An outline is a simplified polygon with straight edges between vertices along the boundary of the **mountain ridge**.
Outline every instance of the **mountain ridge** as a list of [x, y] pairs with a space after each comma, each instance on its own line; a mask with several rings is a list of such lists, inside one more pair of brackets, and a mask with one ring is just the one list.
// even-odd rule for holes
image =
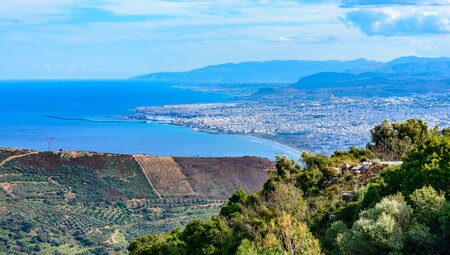
[[409, 56], [395, 59], [384, 64], [375, 69], [364, 72], [357, 72], [361, 70], [350, 70], [347, 72], [322, 72], [301, 78], [295, 83], [290, 86], [299, 89], [342, 87], [380, 86], [390, 85], [399, 86], [408, 86], [412, 88], [429, 83], [439, 83], [440, 87], [444, 88], [448, 87], [448, 79], [450, 79], [450, 58], [422, 58]]
[[220, 84], [233, 83], [237, 84], [266, 83], [294, 84], [299, 82], [303, 78], [322, 73], [346, 73], [357, 74], [370, 73], [374, 75], [378, 74], [414, 77], [450, 77], [450, 58], [442, 57], [438, 58], [434, 58], [411, 56], [405, 56], [384, 62], [369, 60], [362, 58], [344, 61], [336, 60], [326, 60], [322, 61], [308, 60], [281, 60], [259, 61], [252, 61], [236, 63], [227, 63], [207, 66], [183, 72], [160, 72], [141, 75], [130, 79], [164, 82], [172, 82], [184, 84]]
[[184, 72], [161, 72], [133, 77], [132, 79], [152, 81], [168, 82], [195, 83], [293, 83], [300, 77], [316, 73], [322, 71], [345, 71], [349, 69], [353, 69], [364, 66], [378, 65], [380, 63], [361, 58], [347, 61], [331, 60], [324, 61], [304, 60], [282, 60], [260, 61], [253, 61], [237, 63], [228, 63], [208, 66]]

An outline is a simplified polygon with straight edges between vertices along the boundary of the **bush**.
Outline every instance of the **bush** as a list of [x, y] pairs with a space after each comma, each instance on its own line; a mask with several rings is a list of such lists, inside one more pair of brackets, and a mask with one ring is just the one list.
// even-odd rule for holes
[[243, 208], [247, 201], [248, 196], [244, 189], [238, 189], [229, 199], [229, 201], [222, 208], [220, 212], [221, 216], [229, 216], [235, 213], [242, 213]]
[[293, 254], [297, 255], [306, 254], [317, 255], [321, 254], [319, 243], [310, 232], [306, 224], [298, 222], [291, 215], [284, 213], [279, 217], [270, 220], [268, 232], [263, 236], [258, 237], [255, 241], [244, 240], [238, 248], [237, 250], [237, 254], [242, 255], [266, 255], [277, 254], [284, 255]]
[[[430, 186], [426, 186], [413, 192], [410, 196], [415, 213], [416, 218], [419, 222], [426, 223], [429, 227], [434, 223], [438, 223], [437, 216], [438, 218], [437, 212], [441, 209], [445, 202], [445, 197], [443, 193], [439, 193], [434, 189]], [[436, 228], [438, 226], [432, 226]]]
[[[437, 192], [431, 187], [424, 187], [413, 192], [410, 197], [412, 207], [408, 205], [403, 196], [399, 193], [384, 198], [372, 208], [362, 211], [359, 215], [359, 219], [352, 225], [351, 229], [347, 229], [346, 225], [340, 221], [333, 223], [329, 229], [325, 232], [325, 238], [326, 244], [337, 249], [344, 254], [439, 254], [443, 252], [439, 250], [448, 245], [448, 239], [446, 233], [446, 228], [450, 226], [450, 218], [449, 207], [444, 206], [444, 195]], [[438, 226], [442, 226], [441, 230]]]
[[424, 186], [428, 185], [439, 191], [444, 191], [448, 196], [450, 193], [450, 186], [448, 185], [450, 178], [450, 137], [446, 136], [432, 136], [425, 142], [419, 145], [408, 154], [398, 172], [393, 172], [384, 176], [383, 175], [388, 187], [398, 187], [405, 195], [410, 194], [415, 190]]
[[134, 241], [128, 246], [128, 250], [130, 253], [130, 255], [147, 254], [162, 255], [171, 255], [186, 254], [186, 244], [180, 240], [181, 230], [178, 228], [166, 234], [161, 236], [152, 234], [140, 238]]
[[360, 213], [359, 218], [353, 225], [350, 231], [343, 231], [337, 235], [337, 245], [343, 254], [386, 254], [390, 252], [400, 252], [403, 248], [404, 238], [404, 234], [411, 222], [412, 216], [412, 208], [405, 203], [401, 195], [385, 198], [373, 208], [364, 211]]
[[447, 201], [440, 210], [438, 214], [439, 220], [439, 224], [441, 228], [442, 234], [443, 239], [445, 244], [444, 247], [450, 247], [447, 245], [450, 245], [450, 202]]
[[368, 161], [374, 158], [374, 154], [372, 150], [366, 148], [362, 149], [355, 147], [351, 146], [348, 151], [335, 151], [331, 157], [331, 161], [332, 160], [337, 163], [363, 162]]
[[333, 247], [333, 248], [337, 248], [336, 245], [337, 238], [339, 234], [341, 235], [349, 231], [346, 225], [343, 221], [335, 221], [337, 222], [333, 222], [331, 226], [326, 230], [324, 238], [327, 245]]
[[367, 147], [373, 151], [378, 158], [385, 160], [400, 160], [415, 146], [426, 140], [431, 132], [428, 128], [427, 124], [421, 120], [410, 119], [405, 122], [390, 123], [389, 121], [385, 121], [381, 124], [376, 126], [370, 131], [371, 133], [372, 140]]

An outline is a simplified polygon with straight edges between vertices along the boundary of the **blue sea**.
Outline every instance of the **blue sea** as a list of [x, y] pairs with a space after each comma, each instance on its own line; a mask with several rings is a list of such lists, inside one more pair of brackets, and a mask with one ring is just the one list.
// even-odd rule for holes
[[[188, 128], [166, 125], [135, 122], [102, 122], [106, 120], [121, 120], [121, 116], [132, 113], [137, 106], [151, 106], [175, 104], [229, 102], [233, 99], [223, 94], [199, 92], [185, 89], [176, 88], [171, 84], [123, 80], [125, 81], [0, 81], [0, 147], [24, 148], [38, 150], [79, 150], [131, 154], [186, 156], [236, 156], [253, 155], [273, 159], [277, 155], [286, 155], [293, 158], [299, 158], [299, 151], [277, 143], [248, 136], [223, 134], [211, 134], [194, 131]], [[102, 121], [98, 122], [79, 120], [65, 120], [46, 117], [51, 116]]]

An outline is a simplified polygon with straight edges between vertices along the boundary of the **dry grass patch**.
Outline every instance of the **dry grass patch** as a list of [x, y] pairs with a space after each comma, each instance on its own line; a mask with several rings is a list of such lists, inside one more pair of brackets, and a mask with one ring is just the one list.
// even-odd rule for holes
[[134, 155], [134, 157], [141, 167], [144, 173], [147, 177], [156, 190], [163, 196], [193, 195], [196, 195], [193, 190], [188, 180], [172, 157], [154, 157], [138, 155]]

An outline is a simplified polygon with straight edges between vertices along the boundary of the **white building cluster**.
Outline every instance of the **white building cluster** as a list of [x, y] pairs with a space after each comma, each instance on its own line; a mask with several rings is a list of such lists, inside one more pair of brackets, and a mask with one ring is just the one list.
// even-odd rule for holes
[[159, 107], [139, 107], [135, 117], [151, 120], [163, 120], [167, 123], [194, 128], [206, 132], [249, 134], [269, 138], [301, 149], [305, 149], [317, 152], [330, 153], [331, 149], [340, 148], [344, 149], [349, 146], [363, 146], [369, 142], [369, 132], [371, 128], [385, 120], [400, 121], [412, 118], [420, 118], [433, 125], [450, 126], [450, 95], [431, 95], [429, 96], [422, 96], [400, 97], [329, 100], [321, 101], [299, 101], [285, 102], [281, 100], [247, 103], [213, 104], [174, 105]]

